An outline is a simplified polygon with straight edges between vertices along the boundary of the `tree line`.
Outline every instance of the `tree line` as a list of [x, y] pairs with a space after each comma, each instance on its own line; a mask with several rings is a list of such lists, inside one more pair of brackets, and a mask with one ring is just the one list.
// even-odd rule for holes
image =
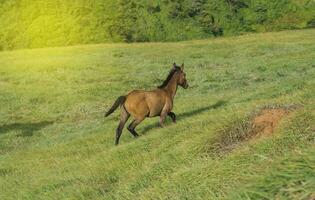
[[0, 50], [23, 48], [29, 48], [93, 43], [116, 42], [139, 42], [162, 41], [175, 41], [234, 35], [250, 32], [260, 32], [307, 28], [315, 27], [315, 2], [311, 0], [193, 0], [92, 0], [88, 1], [82, 0], [69, 1], [55, 0], [0, 0]]

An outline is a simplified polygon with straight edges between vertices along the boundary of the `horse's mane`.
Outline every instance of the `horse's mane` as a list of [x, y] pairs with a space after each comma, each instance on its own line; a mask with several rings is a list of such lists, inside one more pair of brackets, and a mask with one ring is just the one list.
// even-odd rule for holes
[[157, 87], [160, 88], [160, 89], [165, 87], [169, 82], [175, 73], [176, 72], [182, 69], [178, 66], [174, 66], [169, 73], [167, 77], [160, 86]]

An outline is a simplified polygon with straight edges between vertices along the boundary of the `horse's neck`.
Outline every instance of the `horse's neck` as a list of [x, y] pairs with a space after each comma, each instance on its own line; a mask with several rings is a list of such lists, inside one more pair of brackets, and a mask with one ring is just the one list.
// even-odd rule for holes
[[177, 83], [177, 79], [176, 74], [175, 77], [174, 75], [165, 87], [164, 89], [166, 90], [172, 99], [173, 99], [176, 94], [177, 89], [178, 85]]

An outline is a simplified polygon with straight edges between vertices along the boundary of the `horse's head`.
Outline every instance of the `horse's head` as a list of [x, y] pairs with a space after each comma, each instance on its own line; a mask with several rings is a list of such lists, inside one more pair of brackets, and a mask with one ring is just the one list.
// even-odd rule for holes
[[180, 65], [182, 66], [177, 66], [175, 62], [173, 65], [173, 66], [176, 70], [177, 68], [178, 78], [179, 76], [178, 81], [178, 85], [179, 85], [185, 89], [187, 89], [189, 85], [188, 84], [186, 78], [186, 73], [184, 71], [184, 64]]

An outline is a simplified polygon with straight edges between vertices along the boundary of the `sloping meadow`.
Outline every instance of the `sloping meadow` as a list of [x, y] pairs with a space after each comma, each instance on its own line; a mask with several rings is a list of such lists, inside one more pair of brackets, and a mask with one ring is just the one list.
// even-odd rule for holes
[[[315, 133], [315, 101], [315, 30], [308, 30], [246, 35], [228, 38], [171, 43], [107, 44], [0, 52], [0, 199], [225, 199], [314, 199], [315, 173]], [[184, 63], [190, 89], [179, 88], [175, 99], [174, 111], [179, 119], [175, 125], [168, 118], [165, 129], [157, 126], [158, 118], [146, 119], [137, 129], [141, 137], [135, 139], [124, 129], [119, 146], [114, 145], [115, 132], [119, 117], [119, 111], [107, 118], [102, 117], [116, 98], [134, 89], [152, 89], [159, 85], [166, 77], [173, 61]]]

